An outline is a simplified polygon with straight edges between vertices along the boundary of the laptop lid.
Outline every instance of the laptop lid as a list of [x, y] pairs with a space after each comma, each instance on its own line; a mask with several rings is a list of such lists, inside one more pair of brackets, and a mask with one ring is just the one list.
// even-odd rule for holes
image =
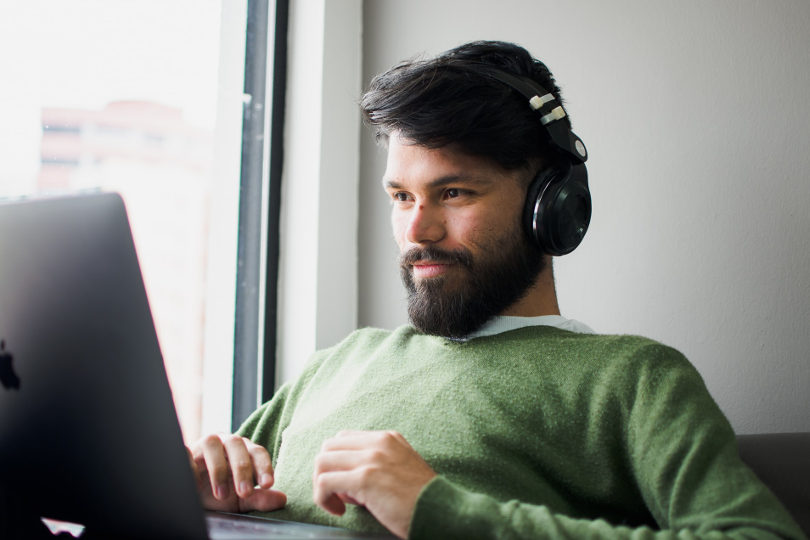
[[41, 516], [84, 524], [92, 537], [206, 539], [204, 517], [185, 451], [122, 199], [117, 194], [99, 193], [0, 204], [0, 506], [0, 523], [30, 526], [25, 520]]
[[387, 534], [360, 533], [333, 527], [203, 511], [189, 465], [143, 283], [123, 201], [116, 193], [96, 193], [44, 199], [0, 203], [0, 538], [51, 538], [51, 532], [63, 531], [83, 539], [108, 538], [194, 539], [303, 538], [392, 538]]

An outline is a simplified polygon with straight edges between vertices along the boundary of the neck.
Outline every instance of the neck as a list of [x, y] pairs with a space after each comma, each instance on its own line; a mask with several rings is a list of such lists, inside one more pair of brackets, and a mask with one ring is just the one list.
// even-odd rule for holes
[[560, 312], [554, 282], [552, 258], [548, 255], [544, 270], [540, 273], [534, 283], [522, 297], [516, 302], [503, 311], [500, 315], [529, 317], [547, 315], [560, 315]]

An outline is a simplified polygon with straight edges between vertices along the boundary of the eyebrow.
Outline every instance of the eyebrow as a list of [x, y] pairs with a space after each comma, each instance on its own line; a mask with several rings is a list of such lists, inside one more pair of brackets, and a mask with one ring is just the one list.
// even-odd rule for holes
[[[492, 180], [487, 176], [448, 175], [431, 180], [427, 185], [427, 187], [432, 188], [436, 188], [458, 183], [463, 184], [473, 184], [482, 185], [491, 184]], [[382, 182], [384, 189], [399, 189], [404, 188], [402, 184], [393, 179], [382, 178]]]

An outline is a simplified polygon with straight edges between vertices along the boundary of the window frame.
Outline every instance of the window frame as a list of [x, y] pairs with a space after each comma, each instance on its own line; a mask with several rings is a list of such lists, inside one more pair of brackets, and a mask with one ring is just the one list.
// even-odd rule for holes
[[[283, 137], [286, 96], [287, 40], [289, 13], [289, 0], [248, 0], [245, 54], [242, 147], [240, 181], [233, 371], [231, 426], [234, 431], [263, 402], [271, 398], [275, 390], [276, 380], [277, 305], [279, 262], [279, 238], [282, 170], [284, 154]], [[271, 53], [272, 62], [268, 71], [267, 61]]]

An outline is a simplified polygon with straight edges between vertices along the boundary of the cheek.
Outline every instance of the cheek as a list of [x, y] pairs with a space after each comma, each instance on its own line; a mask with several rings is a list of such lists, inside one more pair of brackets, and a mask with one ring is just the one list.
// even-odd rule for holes
[[485, 216], [479, 216], [475, 219], [466, 220], [459, 229], [464, 235], [458, 239], [469, 246], [473, 246], [479, 250], [495, 250], [509, 241], [520, 229], [520, 223], [519, 216], [516, 216], [511, 207], [504, 205], [501, 211]]
[[480, 219], [482, 217], [471, 213], [467, 215], [463, 213], [458, 214], [451, 216], [445, 221], [445, 235], [441, 247], [451, 250], [459, 249], [468, 250], [475, 252], [479, 251], [488, 244], [488, 239], [492, 237], [492, 224]]
[[469, 215], [461, 214], [451, 217], [447, 222], [448, 237], [452, 238], [457, 241], [463, 243], [468, 243], [481, 235], [486, 226], [479, 218], [473, 214]]
[[472, 208], [467, 211], [458, 212], [447, 221], [447, 228], [455, 238], [463, 242], [469, 241], [491, 236], [501, 229], [506, 222], [505, 216], [509, 209], [501, 206], [493, 210]]

